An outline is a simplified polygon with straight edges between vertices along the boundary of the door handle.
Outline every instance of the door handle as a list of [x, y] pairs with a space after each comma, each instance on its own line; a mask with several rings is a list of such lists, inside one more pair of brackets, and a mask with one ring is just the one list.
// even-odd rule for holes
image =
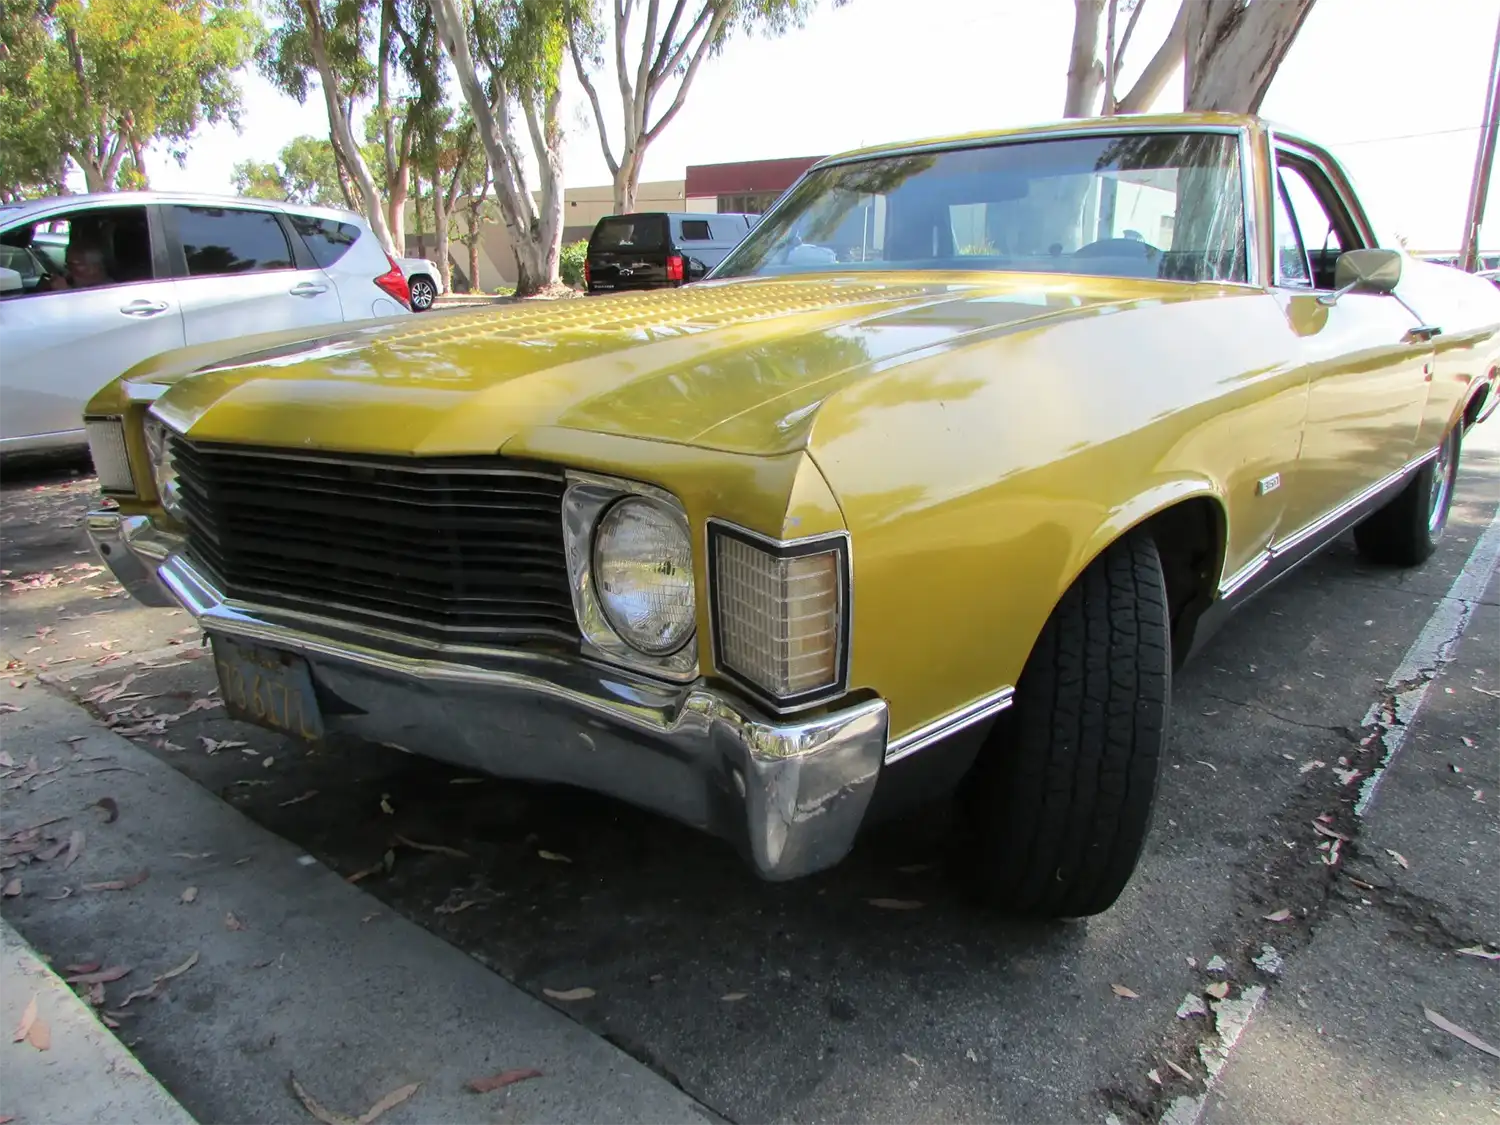
[[129, 316], [145, 318], [167, 311], [169, 305], [164, 302], [139, 299], [120, 307], [120, 312]]
[[1429, 342], [1435, 337], [1442, 334], [1442, 329], [1438, 326], [1427, 324], [1421, 324], [1408, 330], [1405, 337], [1405, 342]]
[[299, 297], [313, 297], [327, 292], [328, 286], [312, 282], [302, 282], [295, 286], [289, 291], [291, 295]]

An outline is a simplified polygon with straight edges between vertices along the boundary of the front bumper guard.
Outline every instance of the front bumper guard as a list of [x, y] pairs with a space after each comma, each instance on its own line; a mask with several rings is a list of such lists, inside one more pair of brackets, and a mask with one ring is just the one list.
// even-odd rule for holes
[[735, 695], [703, 685], [667, 685], [625, 670], [536, 652], [439, 649], [396, 634], [352, 629], [346, 622], [242, 604], [226, 598], [184, 552], [182, 539], [145, 518], [101, 510], [87, 516], [88, 535], [117, 578], [141, 603], [187, 608], [210, 638], [226, 636], [296, 653], [307, 659], [327, 728], [505, 778], [570, 784], [616, 797], [732, 841], [766, 880], [791, 879], [833, 866], [848, 853], [868, 808], [886, 751], [889, 713], [879, 698], [813, 717], [790, 720], [768, 716]]

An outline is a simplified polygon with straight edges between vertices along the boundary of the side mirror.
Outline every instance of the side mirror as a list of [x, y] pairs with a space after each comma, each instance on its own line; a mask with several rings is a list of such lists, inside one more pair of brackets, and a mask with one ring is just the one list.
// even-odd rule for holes
[[708, 273], [708, 266], [698, 259], [687, 257], [686, 262], [685, 282], [692, 282], [702, 279]]
[[1335, 287], [1339, 295], [1351, 291], [1374, 293], [1392, 293], [1399, 283], [1402, 272], [1402, 257], [1397, 251], [1382, 249], [1361, 249], [1343, 252], [1337, 260], [1335, 271]]
[[19, 272], [8, 268], [0, 268], [0, 294], [6, 294], [23, 291], [23, 278]]

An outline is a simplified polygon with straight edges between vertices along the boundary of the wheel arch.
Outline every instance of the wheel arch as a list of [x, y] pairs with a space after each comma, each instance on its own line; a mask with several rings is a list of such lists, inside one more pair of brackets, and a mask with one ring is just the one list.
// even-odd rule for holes
[[1073, 573], [1060, 585], [1060, 597], [1109, 546], [1140, 530], [1151, 536], [1161, 558], [1167, 593], [1175, 665], [1179, 665], [1190, 650], [1199, 620], [1215, 598], [1223, 574], [1228, 542], [1228, 511], [1223, 495], [1210, 480], [1189, 478], [1158, 485], [1116, 509], [1090, 539]]

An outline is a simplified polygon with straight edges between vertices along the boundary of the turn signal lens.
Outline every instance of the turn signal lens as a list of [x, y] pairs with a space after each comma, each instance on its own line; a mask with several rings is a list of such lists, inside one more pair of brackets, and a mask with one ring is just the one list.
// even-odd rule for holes
[[841, 540], [809, 550], [802, 544], [785, 553], [763, 548], [743, 537], [720, 530], [715, 534], [715, 562], [716, 662], [725, 670], [754, 685], [779, 702], [798, 703], [842, 688], [846, 635], [844, 584], [844, 547]]
[[123, 419], [117, 416], [85, 418], [85, 430], [101, 491], [105, 493], [134, 493], [135, 488], [124, 435]]

